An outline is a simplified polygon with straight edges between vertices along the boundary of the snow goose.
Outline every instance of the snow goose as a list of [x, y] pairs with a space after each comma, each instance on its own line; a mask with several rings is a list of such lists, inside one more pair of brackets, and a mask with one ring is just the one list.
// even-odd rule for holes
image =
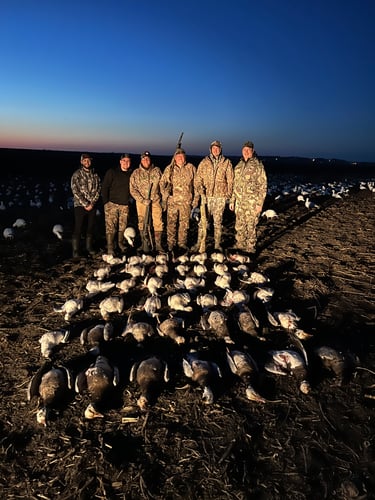
[[268, 352], [269, 358], [264, 367], [266, 371], [278, 375], [291, 375], [295, 377], [299, 383], [299, 388], [301, 392], [305, 394], [309, 393], [311, 388], [307, 378], [307, 368], [304, 360], [300, 354], [293, 350], [286, 349], [284, 350], [272, 350]]
[[245, 391], [247, 399], [265, 404], [266, 401], [253, 387], [257, 380], [259, 372], [258, 367], [255, 361], [249, 353], [234, 349], [227, 348], [226, 354], [229, 367], [233, 374], [237, 376], [242, 380], [246, 387]]
[[31, 401], [33, 397], [37, 397], [39, 400], [38, 404], [39, 408], [36, 417], [39, 424], [47, 426], [50, 414], [52, 410], [59, 410], [63, 405], [67, 403], [69, 396], [73, 386], [73, 380], [71, 372], [65, 366], [58, 366], [54, 367], [47, 364], [40, 368], [38, 372], [33, 376], [29, 383], [27, 393], [28, 400]]
[[64, 239], [63, 238], [63, 234], [64, 230], [62, 225], [60, 224], [55, 224], [52, 229], [53, 234], [60, 240]]
[[65, 321], [70, 321], [75, 314], [76, 314], [83, 309], [84, 304], [82, 299], [69, 299], [60, 307], [56, 307], [54, 308], [54, 312], [59, 312], [64, 313], [64, 317]]
[[60, 343], [67, 343], [70, 334], [69, 330], [58, 330], [56, 331], [52, 331], [44, 333], [39, 340], [41, 348], [41, 352], [42, 356], [46, 358], [50, 358], [52, 353], [57, 347]]
[[141, 361], [134, 363], [131, 369], [129, 378], [130, 382], [135, 382], [138, 384], [141, 394], [137, 401], [138, 405], [142, 411], [145, 411], [154, 403], [158, 396], [162, 383], [169, 381], [169, 369], [167, 363], [158, 357], [156, 356], [151, 356]]
[[3, 230], [3, 236], [5, 240], [14, 240], [15, 234], [14, 229], [10, 227], [8, 227]]
[[136, 232], [134, 228], [130, 226], [129, 226], [125, 229], [124, 233], [124, 237], [130, 247], [134, 247], [135, 238], [136, 236]]
[[183, 368], [184, 374], [200, 387], [203, 391], [202, 399], [205, 404], [212, 404], [214, 401], [214, 395], [213, 386], [222, 376], [220, 368], [215, 362], [202, 359], [196, 350], [190, 350], [190, 352], [185, 355], [183, 359]]
[[20, 218], [17, 218], [13, 224], [13, 227], [19, 229], [25, 228], [27, 225], [26, 221], [24, 219]]
[[157, 331], [159, 335], [164, 337], [168, 337], [178, 344], [182, 344], [185, 343], [185, 337], [181, 335], [184, 324], [184, 319], [174, 316], [168, 318], [161, 322], [158, 320]]
[[123, 310], [124, 306], [124, 299], [120, 296], [112, 296], [104, 298], [99, 305], [100, 313], [102, 317], [105, 321], [109, 320], [111, 314], [116, 313], [121, 314]]
[[269, 209], [267, 210], [266, 210], [260, 215], [263, 217], [267, 217], [265, 218], [270, 219], [278, 217], [278, 215], [275, 210]]

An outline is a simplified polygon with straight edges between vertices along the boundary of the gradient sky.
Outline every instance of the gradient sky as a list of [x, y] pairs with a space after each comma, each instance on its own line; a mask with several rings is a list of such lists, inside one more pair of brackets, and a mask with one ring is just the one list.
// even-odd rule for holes
[[184, 131], [183, 145], [189, 154], [206, 155], [212, 139], [222, 140], [224, 155], [239, 155], [244, 140], [252, 140], [259, 155], [323, 157], [359, 161], [375, 161], [375, 0], [232, 0], [222, 5], [215, 0], [191, 0], [175, 2], [171, 0], [63, 0], [0, 0], [0, 147], [138, 153], [146, 149], [155, 154], [173, 153], [180, 132]]

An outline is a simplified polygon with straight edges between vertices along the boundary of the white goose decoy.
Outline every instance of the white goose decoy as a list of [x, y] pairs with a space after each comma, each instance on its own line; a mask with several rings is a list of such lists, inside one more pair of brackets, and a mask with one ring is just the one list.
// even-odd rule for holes
[[245, 389], [246, 396], [249, 400], [263, 403], [267, 402], [264, 398], [258, 394], [253, 385], [257, 378], [259, 373], [258, 367], [255, 361], [249, 353], [234, 349], [227, 348], [227, 352], [226, 352], [228, 364], [233, 374], [237, 375], [242, 380], [246, 386], [246, 391]]
[[184, 374], [199, 386], [203, 391], [202, 399], [205, 404], [212, 404], [214, 401], [214, 395], [213, 386], [222, 376], [219, 366], [214, 362], [202, 359], [201, 359], [199, 354], [194, 350], [190, 350], [190, 352], [185, 355], [183, 359], [183, 368]]
[[127, 242], [130, 245], [128, 246], [134, 247], [134, 243], [136, 236], [136, 232], [134, 228], [130, 226], [129, 226], [125, 229], [124, 233], [124, 237]]
[[44, 333], [39, 340], [41, 348], [41, 352], [42, 356], [46, 358], [50, 358], [52, 353], [60, 343], [67, 343], [70, 334], [69, 330], [58, 330], [56, 331], [52, 331]]
[[38, 397], [39, 401], [38, 405], [39, 407], [36, 417], [39, 424], [47, 426], [51, 411], [61, 409], [62, 406], [67, 403], [68, 398], [73, 386], [73, 381], [71, 373], [66, 367], [51, 367], [47, 364], [40, 369], [32, 378], [29, 383], [27, 391], [27, 397], [30, 402], [33, 397]]
[[63, 239], [63, 235], [64, 231], [63, 226], [60, 224], [55, 224], [52, 229], [53, 234], [59, 239], [61, 240]]
[[77, 376], [75, 384], [75, 389], [77, 393], [81, 393], [87, 390], [90, 397], [90, 403], [84, 413], [86, 419], [100, 418], [104, 417], [102, 410], [109, 403], [114, 390], [118, 386], [120, 378], [118, 368], [110, 363], [110, 361], [106, 357], [99, 355], [94, 362], [86, 371], [80, 372]]
[[99, 307], [102, 318], [106, 321], [109, 321], [111, 313], [116, 313], [121, 314], [123, 310], [124, 306], [124, 301], [122, 297], [118, 296], [112, 296], [104, 298], [100, 303]]
[[172, 310], [176, 310], [183, 311], [192, 312], [193, 308], [189, 305], [191, 301], [191, 297], [190, 297], [189, 293], [185, 292], [183, 293], [177, 293], [170, 296], [167, 298], [168, 305]]
[[58, 308], [58, 307], [54, 308], [54, 312], [59, 312], [64, 313], [64, 317], [65, 321], [70, 321], [74, 315], [78, 313], [79, 311], [83, 309], [84, 304], [82, 299], [68, 299], [62, 306]]
[[8, 227], [3, 230], [3, 235], [4, 239], [9, 240], [13, 240], [15, 236], [15, 233], [13, 228]]
[[169, 369], [167, 363], [158, 357], [154, 356], [151, 356], [141, 361], [134, 363], [131, 369], [129, 378], [130, 382], [135, 382], [138, 384], [141, 394], [137, 401], [137, 403], [141, 410], [146, 411], [156, 400], [163, 382], [169, 382]]
[[25, 228], [27, 225], [26, 221], [23, 219], [22, 218], [18, 218], [13, 224], [13, 227], [19, 229]]
[[158, 320], [157, 330], [159, 335], [164, 337], [168, 337], [178, 344], [182, 344], [185, 343], [185, 337], [181, 335], [181, 331], [184, 326], [184, 319], [177, 317], [173, 316], [168, 318], [161, 322], [159, 322], [159, 317]]
[[269, 361], [266, 362], [264, 367], [266, 371], [278, 375], [291, 375], [295, 377], [299, 383], [299, 388], [302, 393], [307, 394], [309, 393], [311, 389], [310, 384], [307, 379], [307, 368], [304, 360], [300, 354], [293, 350], [285, 349], [283, 350], [272, 350], [268, 352], [269, 356]]

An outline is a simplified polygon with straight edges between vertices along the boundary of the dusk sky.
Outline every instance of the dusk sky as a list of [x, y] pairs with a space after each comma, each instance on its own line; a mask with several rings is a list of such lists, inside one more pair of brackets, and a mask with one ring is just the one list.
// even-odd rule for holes
[[174, 2], [170, 0], [149, 1], [43, 0], [0, 0], [0, 41], [1, 47], [0, 94], [0, 147], [105, 152], [140, 152], [146, 149], [155, 154], [173, 153], [180, 131], [184, 132], [183, 145], [188, 154], [207, 155], [210, 142], [217, 139], [222, 141], [224, 155], [239, 155], [244, 141], [252, 140], [259, 155], [338, 158], [353, 161], [375, 161], [375, 0], [234, 0], [223, 4], [212, 0]]

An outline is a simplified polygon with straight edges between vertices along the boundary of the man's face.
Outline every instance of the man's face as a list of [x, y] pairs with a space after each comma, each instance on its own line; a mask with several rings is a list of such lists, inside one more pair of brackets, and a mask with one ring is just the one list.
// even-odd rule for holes
[[178, 166], [180, 166], [184, 165], [185, 161], [185, 155], [183, 153], [179, 153], [175, 155], [175, 161]]
[[145, 168], [149, 168], [151, 164], [151, 160], [150, 157], [146, 156], [142, 158], [141, 159], [141, 165]]
[[253, 148], [247, 147], [249, 146], [245, 146], [242, 150], [242, 154], [244, 159], [246, 160], [252, 157], [253, 155]]
[[83, 167], [89, 169], [91, 166], [92, 160], [89, 158], [85, 158], [81, 160], [81, 165], [82, 163]]
[[211, 151], [213, 155], [213, 156], [218, 157], [220, 155], [221, 149], [219, 146], [215, 145], [213, 147], [212, 145]]
[[129, 169], [131, 165], [131, 159], [129, 158], [123, 158], [120, 160], [120, 164], [121, 170], [125, 171], [129, 170]]

